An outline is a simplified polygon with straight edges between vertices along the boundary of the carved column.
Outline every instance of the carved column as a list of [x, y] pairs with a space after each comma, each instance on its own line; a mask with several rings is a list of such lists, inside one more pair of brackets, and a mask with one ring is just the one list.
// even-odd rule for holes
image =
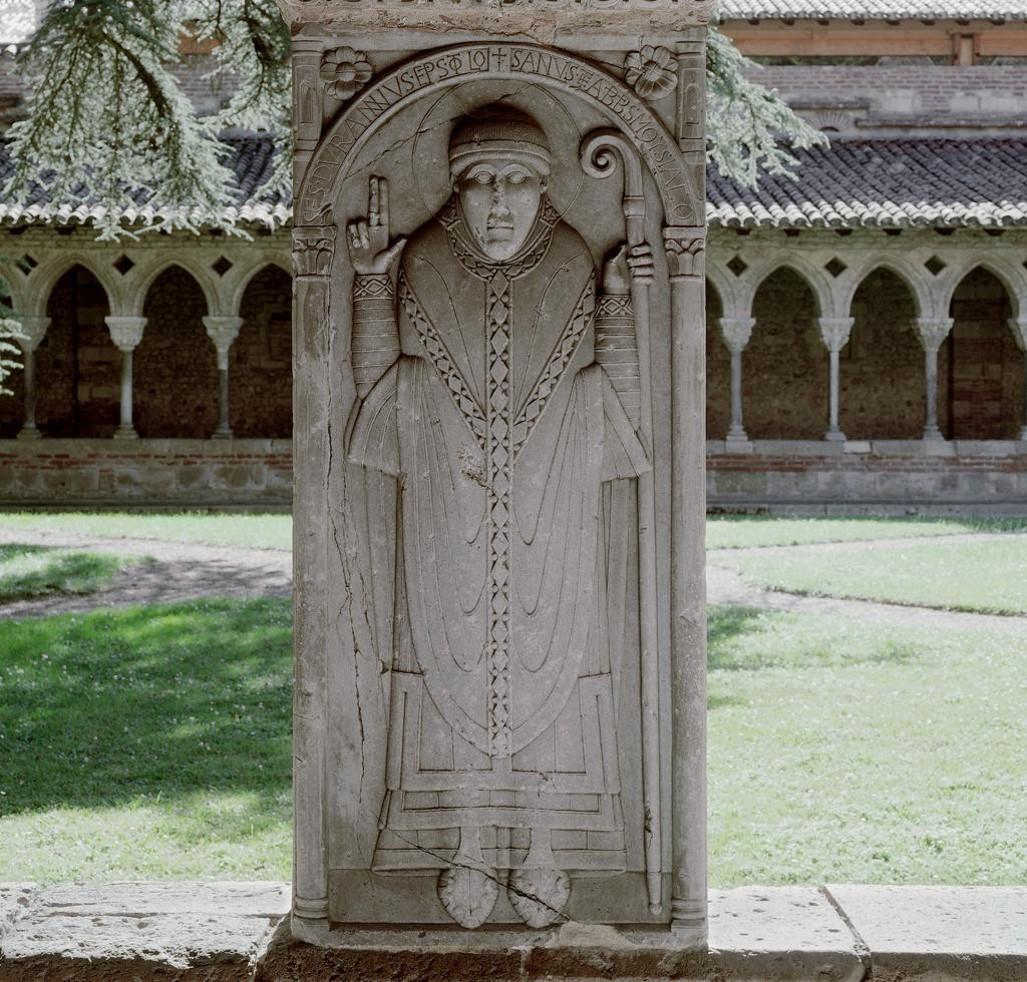
[[723, 339], [731, 355], [731, 421], [727, 436], [727, 443], [748, 445], [748, 437], [743, 425], [742, 382], [742, 352], [749, 342], [755, 322], [753, 317], [723, 317], [718, 321]]
[[1020, 429], [1020, 440], [1027, 440], [1027, 317], [1009, 317], [1009, 328], [1012, 332], [1018, 346], [1023, 353], [1023, 423]]
[[839, 426], [840, 382], [840, 351], [848, 341], [854, 321], [853, 317], [821, 317], [818, 322], [822, 340], [828, 349], [830, 361], [829, 374], [829, 424], [824, 440], [840, 442], [846, 439]]
[[706, 782], [706, 729], [705, 490], [705, 228], [668, 227], [663, 231], [671, 285], [671, 672], [670, 698], [672, 729], [671, 791], [672, 795], [672, 927], [686, 945], [704, 945], [707, 931]]
[[120, 424], [114, 435], [116, 439], [133, 439], [138, 437], [133, 424], [133, 353], [142, 338], [147, 318], [138, 316], [107, 316], [105, 320], [114, 344], [122, 353], [123, 358], [122, 363], [120, 397]]
[[918, 318], [916, 322], [917, 331], [925, 352], [925, 425], [923, 435], [923, 440], [940, 440], [944, 438], [938, 426], [937, 401], [937, 360], [940, 347], [950, 332], [953, 322], [951, 316], [937, 318]]
[[244, 319], [237, 316], [205, 316], [203, 322], [208, 336], [215, 346], [217, 353], [217, 364], [219, 376], [219, 412], [218, 423], [212, 438], [219, 439], [227, 439], [233, 437], [229, 422], [229, 390], [228, 357], [229, 351], [240, 331]]
[[328, 585], [327, 554], [323, 530], [330, 526], [325, 491], [330, 463], [329, 412], [332, 406], [329, 377], [330, 324], [329, 319], [330, 274], [336, 229], [332, 227], [298, 227], [293, 230], [295, 357], [294, 395], [295, 415], [294, 438], [294, 581], [295, 585], [294, 766], [295, 853], [293, 922], [328, 923], [328, 855], [324, 804], [326, 771], [327, 627]]
[[25, 420], [22, 428], [18, 434], [18, 439], [38, 439], [41, 435], [36, 424], [36, 404], [37, 400], [35, 370], [35, 352], [42, 341], [50, 323], [50, 318], [43, 316], [22, 316], [17, 318], [20, 324], [22, 336], [18, 341], [23, 353], [24, 405]]

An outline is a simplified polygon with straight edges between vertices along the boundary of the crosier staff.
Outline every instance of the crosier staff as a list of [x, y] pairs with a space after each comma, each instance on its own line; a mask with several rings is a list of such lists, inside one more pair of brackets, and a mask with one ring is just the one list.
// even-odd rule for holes
[[[654, 470], [638, 476], [639, 553], [640, 581], [642, 742], [646, 880], [650, 914], [659, 914], [662, 908], [662, 849], [659, 738], [659, 682]], [[587, 175], [602, 179], [613, 175], [620, 164], [624, 177], [623, 209], [629, 258], [633, 247], [645, 245], [645, 204], [642, 169], [637, 153], [629, 141], [616, 130], [599, 129], [586, 136], [580, 147], [581, 164]], [[639, 434], [643, 445], [651, 455], [653, 440], [652, 404], [648, 267], [640, 265], [632, 270], [630, 289], [640, 367], [640, 413]]]

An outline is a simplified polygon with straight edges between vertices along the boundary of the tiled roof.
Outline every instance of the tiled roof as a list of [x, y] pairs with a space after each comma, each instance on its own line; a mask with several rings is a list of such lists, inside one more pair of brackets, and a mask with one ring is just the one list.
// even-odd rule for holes
[[[744, 188], [721, 176], [713, 165], [708, 169], [707, 216], [711, 225], [733, 227], [780, 227], [1027, 226], [1027, 140], [893, 140], [835, 141], [830, 147], [798, 152], [797, 179], [763, 174], [756, 189]], [[291, 208], [288, 198], [262, 196], [260, 192], [274, 161], [270, 141], [252, 137], [232, 139], [234, 184], [231, 215], [244, 221], [277, 225], [290, 220]], [[100, 218], [100, 210], [82, 201], [64, 205], [53, 204], [39, 188], [27, 207], [0, 205], [0, 222], [42, 222], [66, 224]], [[136, 208], [124, 214], [125, 221], [156, 217], [142, 199]], [[0, 187], [10, 172], [10, 164], [0, 151]]]
[[734, 227], [800, 227], [1002, 226], [1027, 225], [1027, 140], [893, 140], [835, 141], [830, 147], [798, 152], [800, 163], [796, 179], [763, 175], [757, 189], [742, 188], [709, 167], [707, 216], [711, 224]]
[[[226, 214], [247, 222], [274, 224], [286, 223], [291, 217], [291, 203], [281, 195], [261, 195], [259, 190], [271, 173], [274, 153], [272, 143], [263, 137], [229, 137], [224, 140], [234, 149], [229, 164], [234, 176], [230, 192], [232, 203]], [[60, 225], [98, 220], [104, 217], [104, 209], [82, 198], [66, 203], [53, 203], [45, 188], [36, 185], [26, 206], [0, 204], [0, 223], [11, 223], [41, 221]], [[145, 195], [136, 195], [137, 206], [122, 213], [122, 219], [128, 222], [139, 220], [151, 221], [162, 216], [147, 204]], [[11, 176], [13, 166], [0, 141], [0, 189]]]
[[0, 44], [18, 43], [23, 41], [33, 32], [35, 25], [35, 10], [32, 0], [0, 0]]
[[942, 20], [999, 19], [1015, 21], [1027, 21], [1027, 2], [1023, 0], [719, 0], [718, 13], [721, 20], [742, 19], [793, 19]]

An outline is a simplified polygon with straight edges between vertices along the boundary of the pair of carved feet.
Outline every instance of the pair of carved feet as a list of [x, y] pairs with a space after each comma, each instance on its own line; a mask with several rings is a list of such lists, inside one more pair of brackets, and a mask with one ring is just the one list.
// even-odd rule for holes
[[[525, 923], [532, 928], [546, 927], [561, 917], [570, 895], [570, 880], [566, 873], [551, 867], [533, 867], [519, 869], [511, 872], [505, 888], [512, 907]], [[451, 866], [441, 873], [438, 882], [438, 894], [441, 902], [452, 918], [463, 927], [470, 929], [480, 927], [490, 916], [498, 899], [501, 882], [496, 870], [469, 865]]]

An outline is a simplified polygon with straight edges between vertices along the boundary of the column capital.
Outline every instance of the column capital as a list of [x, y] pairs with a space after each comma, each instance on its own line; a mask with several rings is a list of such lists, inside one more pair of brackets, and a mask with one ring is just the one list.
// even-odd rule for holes
[[700, 279], [705, 276], [705, 251], [706, 243], [705, 228], [668, 226], [663, 229], [664, 245], [671, 279], [687, 278], [692, 277]]
[[948, 335], [954, 322], [952, 317], [921, 317], [916, 319], [916, 329], [923, 347], [927, 350], [937, 351]]
[[293, 248], [292, 252], [295, 275], [300, 276], [314, 276], [327, 277], [330, 271], [335, 246], [336, 234], [336, 226], [298, 226], [293, 228]]
[[821, 339], [830, 352], [839, 352], [848, 341], [854, 321], [854, 317], [819, 317], [818, 323]]
[[236, 339], [243, 323], [243, 318], [239, 316], [225, 315], [210, 315], [202, 318], [205, 329], [217, 352], [218, 370], [227, 370], [228, 365], [227, 361], [229, 349]]
[[21, 336], [15, 339], [24, 352], [35, 351], [44, 338], [52, 318], [45, 316], [17, 315], [9, 318], [17, 323]]
[[1025, 352], [1027, 352], [1027, 316], [1010, 317], [1008, 321], [1009, 328], [1012, 332], [1018, 346]]
[[755, 325], [755, 317], [721, 317], [718, 321], [718, 325], [725, 343], [731, 352], [742, 351], [747, 345], [750, 339], [752, 331]]
[[105, 322], [109, 330], [113, 342], [118, 349], [124, 353], [133, 351], [141, 341], [147, 318], [139, 316], [106, 316]]

